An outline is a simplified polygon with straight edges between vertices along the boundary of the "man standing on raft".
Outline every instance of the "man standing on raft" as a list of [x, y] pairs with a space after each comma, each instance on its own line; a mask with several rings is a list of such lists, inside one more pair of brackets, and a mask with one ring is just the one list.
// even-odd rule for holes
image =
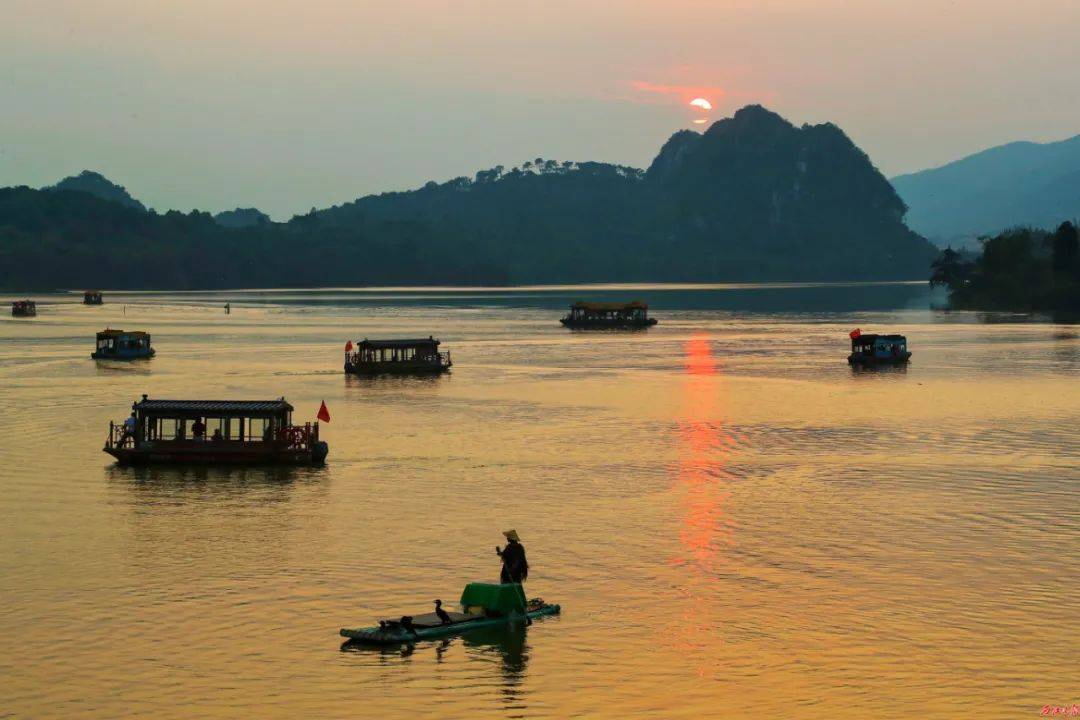
[[528, 565], [524, 548], [520, 543], [520, 538], [514, 529], [502, 532], [508, 541], [505, 548], [496, 547], [496, 553], [502, 558], [502, 567], [500, 579], [500, 583], [522, 583], [527, 579], [528, 571]]

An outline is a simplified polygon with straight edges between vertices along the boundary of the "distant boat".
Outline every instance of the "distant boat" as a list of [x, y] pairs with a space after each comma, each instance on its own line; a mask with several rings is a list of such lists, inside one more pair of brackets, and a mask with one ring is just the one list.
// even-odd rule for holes
[[564, 326], [576, 329], [628, 329], [647, 328], [657, 324], [657, 319], [648, 317], [648, 304], [636, 301], [624, 303], [577, 302], [570, 307], [569, 314], [559, 320]]
[[353, 347], [351, 342], [346, 345], [344, 369], [346, 373], [361, 375], [392, 374], [435, 374], [447, 371], [452, 365], [450, 353], [438, 351], [440, 341], [430, 336], [429, 338], [413, 339], [371, 340], [365, 338]]
[[101, 291], [95, 290], [86, 290], [84, 293], [83, 304], [88, 305], [103, 305], [103, 297]]
[[116, 329], [107, 329], [96, 334], [96, 350], [90, 354], [92, 359], [129, 360], [154, 357], [155, 351], [151, 345], [151, 337], [148, 333], [141, 331], [127, 331]]
[[314, 465], [323, 463], [328, 453], [328, 444], [319, 440], [319, 422], [293, 425], [291, 419], [293, 408], [285, 399], [246, 401], [196, 400], [155, 400], [143, 395], [142, 400], [133, 404], [134, 430], [123, 422], [110, 422], [109, 433], [103, 451], [113, 456], [122, 464], [164, 463], [173, 464], [275, 464]]
[[11, 315], [15, 317], [31, 317], [36, 316], [36, 304], [33, 300], [26, 300], [14, 301], [12, 304]]
[[884, 335], [872, 334], [863, 334], [859, 328], [849, 334], [852, 345], [851, 353], [848, 357], [848, 363], [855, 365], [869, 366], [883, 364], [902, 364], [908, 362], [912, 354], [907, 348], [906, 336], [895, 334]]

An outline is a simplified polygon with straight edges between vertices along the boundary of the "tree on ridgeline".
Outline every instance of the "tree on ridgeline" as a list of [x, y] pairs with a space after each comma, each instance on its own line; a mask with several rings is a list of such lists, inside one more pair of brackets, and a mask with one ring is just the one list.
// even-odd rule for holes
[[1053, 267], [1056, 273], [1063, 274], [1075, 274], [1077, 269], [1077, 259], [1080, 254], [1080, 241], [1077, 229], [1073, 223], [1067, 221], [1061, 224], [1052, 236]]
[[950, 288], [962, 287], [969, 267], [965, 262], [961, 254], [948, 247], [941, 254], [931, 265], [932, 273], [930, 280], [931, 287], [940, 285]]

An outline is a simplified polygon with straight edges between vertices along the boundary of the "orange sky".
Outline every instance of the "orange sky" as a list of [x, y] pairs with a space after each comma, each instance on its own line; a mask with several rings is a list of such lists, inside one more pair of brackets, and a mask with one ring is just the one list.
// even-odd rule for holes
[[540, 156], [646, 165], [668, 135], [700, 116], [684, 105], [695, 94], [711, 100], [718, 118], [749, 102], [762, 102], [797, 123], [832, 121], [844, 128], [888, 175], [923, 168], [1005, 141], [1058, 139], [1080, 132], [1080, 95], [1075, 90], [1080, 59], [1078, 0], [907, 0], [669, 0], [662, 2], [549, 1], [542, 3], [397, 1], [255, 0], [7, 0], [0, 32], [0, 108], [0, 184], [43, 184], [89, 166], [117, 179], [150, 205], [162, 208], [261, 206], [278, 217], [385, 189], [402, 188]]

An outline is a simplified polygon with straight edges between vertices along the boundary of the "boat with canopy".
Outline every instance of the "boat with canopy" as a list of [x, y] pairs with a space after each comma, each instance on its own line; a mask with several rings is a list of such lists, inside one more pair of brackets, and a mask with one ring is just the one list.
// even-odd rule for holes
[[872, 366], [882, 364], [903, 364], [908, 362], [912, 354], [907, 348], [906, 336], [896, 334], [863, 334], [860, 328], [848, 333], [851, 340], [851, 352], [848, 357], [849, 365]]
[[154, 357], [155, 351], [151, 345], [151, 336], [143, 331], [127, 331], [108, 328], [104, 331], [98, 332], [96, 336], [96, 349], [91, 354], [91, 358], [98, 360], [130, 360]]
[[559, 321], [565, 326], [574, 329], [643, 329], [657, 324], [657, 319], [648, 317], [648, 305], [639, 301], [625, 303], [587, 302], [577, 302], [571, 306], [568, 314]]
[[450, 352], [439, 352], [440, 341], [431, 336], [427, 338], [411, 339], [373, 340], [365, 339], [356, 343], [355, 348], [351, 341], [346, 344], [344, 369], [346, 373], [361, 375], [392, 374], [436, 374], [448, 371], [452, 365]]
[[284, 397], [274, 400], [159, 400], [143, 395], [141, 400], [133, 404], [131, 418], [120, 422], [110, 422], [109, 431], [103, 450], [124, 464], [160, 463], [267, 464], [315, 465], [323, 463], [328, 453], [328, 444], [319, 439], [319, 423], [292, 424], [293, 407]]

